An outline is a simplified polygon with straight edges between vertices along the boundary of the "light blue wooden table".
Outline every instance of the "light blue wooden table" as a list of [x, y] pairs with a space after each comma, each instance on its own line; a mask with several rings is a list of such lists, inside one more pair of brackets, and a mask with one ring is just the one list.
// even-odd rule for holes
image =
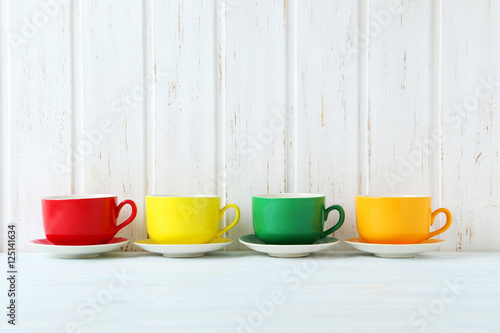
[[[432, 252], [410, 259], [384, 259], [355, 252], [323, 252], [306, 258], [292, 259], [273, 258], [253, 252], [216, 252], [200, 258], [186, 259], [171, 259], [148, 253], [110, 253], [96, 259], [82, 260], [60, 259], [48, 254], [19, 254], [18, 269], [17, 327], [6, 325], [7, 281], [2, 279], [0, 291], [3, 297], [0, 332], [296, 332], [500, 332], [500, 253], [468, 253]], [[0, 263], [6, 263], [6, 255], [1, 254]]]

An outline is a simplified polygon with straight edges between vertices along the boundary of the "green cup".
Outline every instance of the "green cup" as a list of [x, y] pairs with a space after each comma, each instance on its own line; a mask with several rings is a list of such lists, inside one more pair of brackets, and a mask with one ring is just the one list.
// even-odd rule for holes
[[[252, 196], [253, 225], [256, 236], [264, 242], [270, 244], [311, 244], [318, 240], [332, 233], [340, 228], [344, 221], [344, 211], [342, 207], [338, 205], [331, 206], [325, 209], [325, 196], [316, 194], [306, 194], [284, 193], [282, 194], [270, 194]], [[331, 228], [324, 231], [324, 223], [327, 219], [328, 215], [333, 210], [339, 211], [339, 220], [337, 224]]]

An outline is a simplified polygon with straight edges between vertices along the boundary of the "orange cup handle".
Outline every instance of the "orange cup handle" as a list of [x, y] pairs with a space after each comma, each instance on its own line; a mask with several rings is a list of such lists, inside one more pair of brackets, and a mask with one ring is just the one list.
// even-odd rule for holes
[[452, 221], [452, 217], [451, 213], [448, 209], [444, 208], [442, 208], [435, 210], [431, 215], [431, 225], [433, 225], [434, 221], [434, 220], [439, 213], [445, 213], [447, 220], [446, 219], [446, 224], [441, 228], [437, 230], [430, 233], [428, 238], [431, 238], [447, 230], [451, 225]]

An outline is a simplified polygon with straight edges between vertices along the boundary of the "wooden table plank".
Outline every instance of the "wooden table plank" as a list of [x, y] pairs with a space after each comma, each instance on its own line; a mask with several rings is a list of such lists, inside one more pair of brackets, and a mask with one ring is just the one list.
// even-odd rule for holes
[[[215, 332], [417, 332], [496, 332], [500, 331], [500, 253], [489, 252], [479, 253], [432, 252], [410, 259], [384, 259], [355, 252], [325, 252], [303, 259], [279, 259], [252, 252], [217, 252], [201, 258], [185, 259], [171, 259], [148, 253], [112, 253], [90, 260], [63, 260], [47, 254], [19, 253], [18, 296], [18, 326], [16, 330], [6, 326], [5, 318], [0, 324], [0, 332], [20, 331], [53, 332], [172, 332], [192, 331]], [[0, 289], [5, 298], [7, 288], [6, 279], [1, 279]], [[0, 261], [6, 263], [6, 255], [1, 254]], [[80, 330], [68, 329], [72, 324]]]

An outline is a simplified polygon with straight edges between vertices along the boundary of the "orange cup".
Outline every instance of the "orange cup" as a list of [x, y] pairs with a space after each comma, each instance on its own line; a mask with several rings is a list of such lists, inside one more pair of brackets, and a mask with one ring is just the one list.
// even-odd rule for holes
[[[418, 244], [445, 231], [451, 226], [452, 220], [452, 216], [449, 210], [445, 208], [441, 208], [432, 212], [431, 207], [431, 196], [388, 196], [360, 195], [355, 197], [356, 211], [356, 217], [357, 229], [360, 236], [365, 242], [387, 244]], [[430, 227], [433, 225], [435, 217], [440, 213], [446, 214], [447, 220], [445, 225], [436, 231], [430, 232]]]

